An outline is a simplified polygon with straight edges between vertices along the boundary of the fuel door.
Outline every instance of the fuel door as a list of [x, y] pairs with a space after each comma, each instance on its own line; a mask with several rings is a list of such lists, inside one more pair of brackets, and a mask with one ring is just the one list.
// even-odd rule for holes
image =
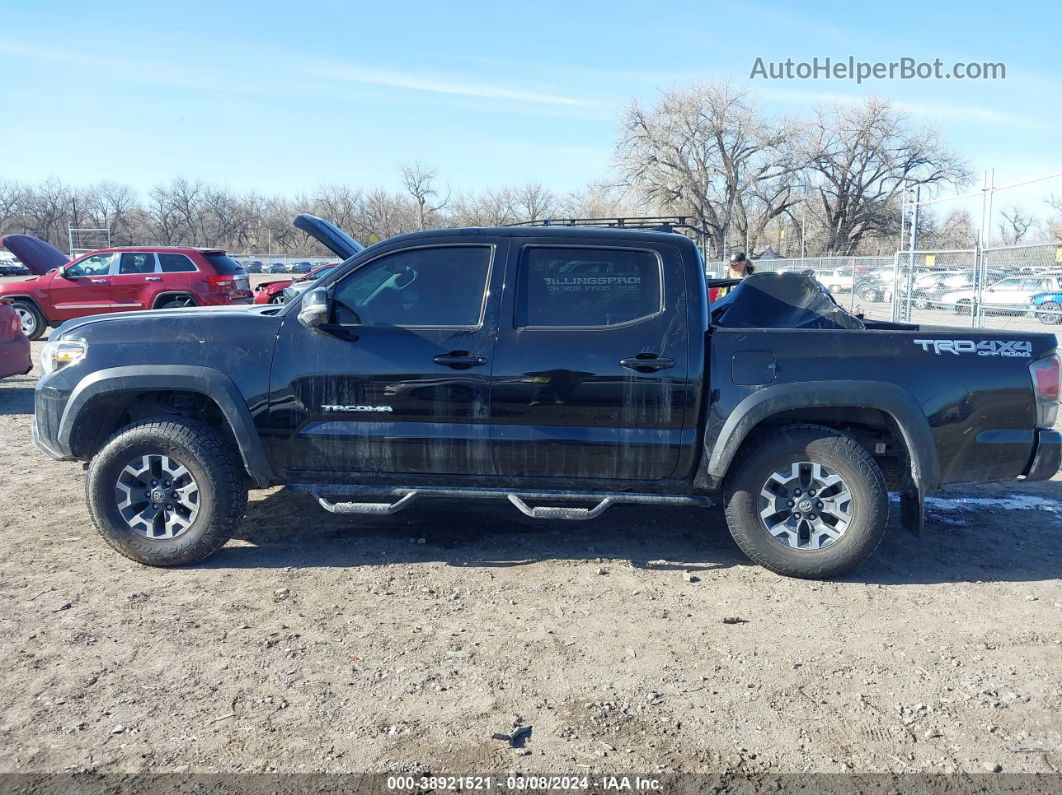
[[748, 386], [760, 386], [772, 383], [776, 377], [777, 366], [774, 354], [766, 351], [739, 351], [732, 356], [732, 380], [735, 385]]

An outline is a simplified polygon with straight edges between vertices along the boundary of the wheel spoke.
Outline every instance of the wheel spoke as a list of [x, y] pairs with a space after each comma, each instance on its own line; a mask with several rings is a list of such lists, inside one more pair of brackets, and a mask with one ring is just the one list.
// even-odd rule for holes
[[199, 491], [196, 483], [193, 481], [175, 490], [175, 496], [178, 503], [190, 511], [197, 511], [199, 506]]

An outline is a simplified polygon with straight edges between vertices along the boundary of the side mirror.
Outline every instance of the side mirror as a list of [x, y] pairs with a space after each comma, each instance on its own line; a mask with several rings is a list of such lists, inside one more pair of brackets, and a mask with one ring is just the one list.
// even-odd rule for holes
[[302, 297], [297, 317], [299, 322], [308, 328], [318, 329], [329, 321], [330, 309], [327, 290], [323, 288], [307, 290]]

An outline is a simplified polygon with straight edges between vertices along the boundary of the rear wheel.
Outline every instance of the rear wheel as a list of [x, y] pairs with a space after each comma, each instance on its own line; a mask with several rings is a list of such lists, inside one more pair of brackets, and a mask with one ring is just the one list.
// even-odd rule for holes
[[13, 307], [21, 322], [22, 333], [30, 340], [37, 340], [43, 335], [47, 327], [47, 322], [44, 316], [34, 303], [24, 300], [14, 300]]
[[837, 576], [855, 568], [873, 553], [886, 531], [889, 506], [883, 474], [869, 453], [853, 438], [829, 428], [814, 426], [793, 426], [757, 434], [741, 450], [741, 461], [728, 479], [725, 496], [727, 521], [734, 540], [751, 560], [777, 573], [793, 577], [823, 579]]
[[1036, 314], [1037, 319], [1042, 323], [1048, 325], [1056, 325], [1062, 322], [1062, 304], [1054, 301], [1048, 301], [1038, 307]]
[[150, 420], [130, 425], [116, 433], [92, 459], [87, 473], [86, 488], [89, 510], [102, 537], [121, 554], [146, 565], [167, 566], [194, 563], [210, 555], [230, 538], [246, 510], [249, 483], [237, 451], [214, 427], [195, 420], [175, 418]]
[[194, 301], [190, 296], [183, 295], [181, 296], [175, 296], [165, 299], [158, 304], [157, 308], [162, 309], [185, 308], [197, 306]]

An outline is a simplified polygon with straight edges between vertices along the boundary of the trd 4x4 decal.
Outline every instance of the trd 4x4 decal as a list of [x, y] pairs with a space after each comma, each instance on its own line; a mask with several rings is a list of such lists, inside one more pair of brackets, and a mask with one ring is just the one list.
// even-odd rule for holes
[[923, 351], [931, 351], [938, 355], [949, 353], [955, 355], [970, 353], [975, 353], [980, 356], [996, 356], [1014, 358], [1031, 358], [1032, 348], [1032, 342], [1025, 340], [983, 340], [977, 341], [966, 339], [914, 339], [914, 344], [921, 346]]

